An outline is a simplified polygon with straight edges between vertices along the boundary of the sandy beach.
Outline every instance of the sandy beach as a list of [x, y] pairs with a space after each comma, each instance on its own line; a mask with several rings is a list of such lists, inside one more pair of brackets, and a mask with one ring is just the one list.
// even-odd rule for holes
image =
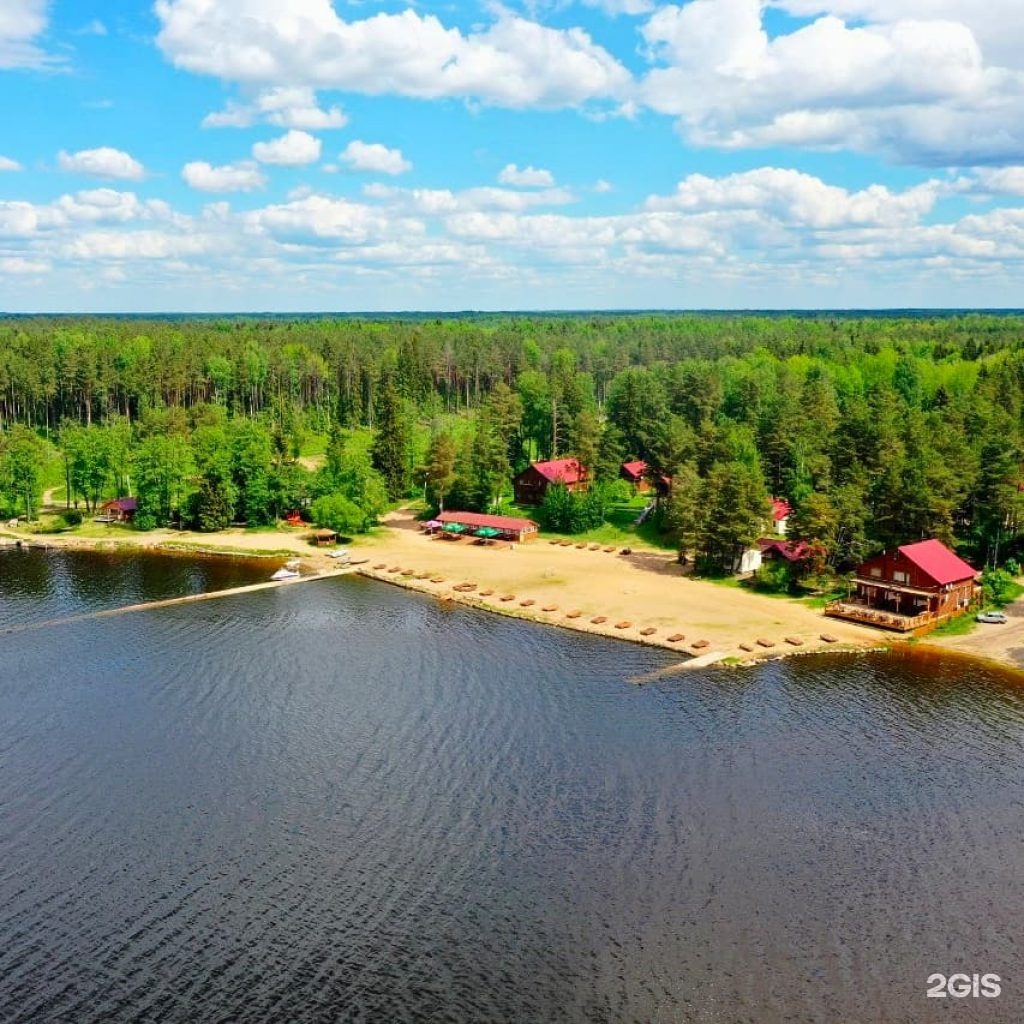
[[[620, 550], [553, 543], [546, 537], [525, 545], [478, 545], [467, 539], [453, 540], [425, 535], [410, 514], [400, 511], [388, 516], [383, 528], [351, 545], [353, 556], [368, 559], [357, 568], [365, 575], [456, 602], [514, 616], [595, 634], [659, 646], [706, 661], [747, 661], [826, 649], [874, 649], [898, 639], [869, 628], [825, 618], [820, 612], [799, 602], [691, 579], [668, 551], [635, 546], [628, 556]], [[165, 530], [138, 533], [117, 529], [108, 537], [20, 535], [23, 539], [56, 547], [117, 548], [148, 548], [218, 552], [243, 555], [289, 552], [300, 557], [306, 572], [338, 565], [308, 542], [308, 530], [261, 533], [226, 531], [211, 535]]]

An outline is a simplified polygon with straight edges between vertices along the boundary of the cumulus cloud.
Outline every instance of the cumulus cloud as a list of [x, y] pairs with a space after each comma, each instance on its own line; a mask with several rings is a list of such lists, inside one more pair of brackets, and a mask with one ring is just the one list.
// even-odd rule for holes
[[863, 224], [890, 226], [913, 223], [932, 210], [943, 188], [939, 182], [929, 182], [897, 194], [882, 186], [877, 185], [855, 192], [827, 184], [817, 177], [791, 169], [765, 167], [716, 179], [699, 174], [691, 175], [680, 182], [672, 196], [650, 196], [645, 205], [648, 210], [684, 210], [693, 212], [712, 210], [755, 210], [774, 217], [781, 222], [816, 229], [830, 229]]
[[[210, 202], [199, 214], [183, 213], [166, 203], [113, 188], [82, 190], [46, 203], [0, 200], [0, 260], [18, 261], [11, 272], [65, 283], [79, 277], [90, 284], [120, 277], [156, 281], [233, 283], [258, 295], [269, 273], [291, 282], [308, 277], [313, 296], [357, 278], [380, 279], [393, 307], [406, 301], [411, 283], [424, 275], [436, 284], [439, 306], [452, 305], [457, 289], [478, 288], [478, 299], [498, 279], [534, 296], [538, 285], [563, 298], [577, 281], [589, 282], [594, 299], [639, 304], [642, 294], [662, 303], [683, 280], [693, 282], [693, 302], [705, 301], [716, 287], [736, 287], [736, 301], [760, 287], [772, 301], [813, 293], [825, 305], [848, 281], [862, 282], [868, 294], [897, 301], [909, 282], [931, 282], [940, 270], [943, 284], [982, 277], [998, 281], [1009, 297], [1024, 265], [1024, 208], [983, 197], [986, 189], [1013, 195], [1021, 182], [1015, 168], [985, 169], [897, 190], [878, 185], [849, 190], [791, 168], [763, 167], [733, 175], [687, 175], [669, 193], [650, 196], [636, 207], [603, 216], [571, 211], [572, 194], [565, 189], [480, 187], [461, 190], [403, 188], [379, 181], [366, 184], [359, 200], [297, 189], [286, 201], [236, 211], [225, 201]], [[980, 203], [968, 217], [947, 199], [967, 192]], [[644, 292], [645, 281], [659, 282], [660, 291]]]
[[258, 190], [265, 187], [267, 179], [255, 162], [247, 161], [215, 167], [203, 160], [186, 163], [182, 171], [182, 177], [190, 187], [202, 191], [221, 193]]
[[395, 94], [420, 98], [458, 97], [506, 107], [573, 107], [592, 100], [617, 100], [630, 84], [630, 72], [580, 28], [552, 29], [501, 10], [494, 24], [467, 32], [445, 26], [436, 16], [409, 9], [397, 14], [381, 13], [353, 22], [340, 18], [329, 0], [157, 0], [154, 8], [161, 26], [156, 43], [177, 67], [258, 88], [284, 85], [341, 89], [370, 94]]
[[16, 172], [23, 169], [21, 164], [16, 160], [0, 155], [0, 172]]
[[247, 127], [257, 123], [265, 123], [289, 129], [316, 130], [338, 129], [345, 126], [349, 120], [340, 107], [336, 105], [326, 109], [320, 107], [315, 90], [305, 87], [279, 87], [259, 91], [250, 103], [229, 102], [223, 111], [207, 115], [202, 122], [203, 127]]
[[0, 68], [40, 68], [57, 63], [56, 59], [46, 54], [38, 44], [38, 39], [46, 30], [48, 20], [47, 16], [48, 0], [5, 0], [0, 6]]
[[520, 187], [552, 187], [554, 183], [554, 177], [549, 170], [535, 168], [531, 165], [521, 169], [514, 163], [509, 163], [501, 171], [498, 176], [498, 183]]
[[83, 150], [70, 154], [62, 150], [58, 156], [58, 165], [62, 171], [110, 179], [131, 180], [141, 180], [145, 175], [145, 170], [142, 164], [125, 152], [111, 147], [100, 147], [95, 149]]
[[316, 162], [320, 157], [322, 146], [321, 140], [304, 131], [294, 129], [271, 141], [257, 143], [252, 146], [252, 156], [261, 163], [285, 166], [298, 166]]
[[366, 143], [360, 140], [353, 140], [340, 155], [341, 161], [353, 171], [384, 174], [394, 176], [404, 173], [412, 169], [412, 164], [402, 156], [401, 150], [389, 148], [379, 143]]
[[373, 182], [363, 190], [365, 197], [386, 201], [393, 206], [408, 209], [427, 216], [434, 216], [482, 210], [499, 210], [519, 212], [532, 208], [567, 205], [575, 201], [575, 196], [567, 189], [553, 188], [527, 192], [493, 187], [479, 187], [456, 191], [445, 189], [405, 189]]
[[[1024, 155], [1024, 76], [1019, 69], [990, 62], [968, 22], [951, 17], [967, 9], [965, 4], [896, 0], [881, 18], [882, 5], [869, 2], [783, 2], [786, 9], [805, 14], [835, 8], [870, 19], [864, 24], [850, 24], [830, 12], [771, 39], [764, 25], [764, 0], [693, 0], [684, 6], [668, 5], [657, 10], [641, 28], [648, 56], [656, 65], [641, 82], [640, 99], [655, 110], [678, 117], [682, 132], [694, 143], [730, 147], [803, 146], [876, 152], [901, 161], [938, 165], [1011, 162]], [[951, 16], [935, 16], [943, 6]]]

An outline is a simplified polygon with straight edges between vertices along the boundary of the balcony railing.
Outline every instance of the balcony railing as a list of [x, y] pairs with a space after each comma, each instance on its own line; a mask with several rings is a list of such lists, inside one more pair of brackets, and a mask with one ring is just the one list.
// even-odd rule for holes
[[826, 615], [845, 619], [899, 632], [910, 632], [937, 623], [941, 616], [929, 611], [915, 615], [904, 615], [871, 607], [861, 603], [848, 600], [840, 600], [830, 603], [825, 610]]

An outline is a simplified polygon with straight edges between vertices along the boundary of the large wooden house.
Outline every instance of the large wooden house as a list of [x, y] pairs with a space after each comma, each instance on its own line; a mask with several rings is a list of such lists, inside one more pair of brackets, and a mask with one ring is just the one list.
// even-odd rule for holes
[[827, 606], [826, 614], [901, 632], [926, 631], [967, 610], [981, 599], [981, 590], [978, 571], [937, 540], [933, 539], [898, 547], [869, 559], [859, 567], [854, 577], [850, 596]]
[[514, 478], [513, 487], [516, 503], [522, 505], [538, 505], [542, 503], [549, 487], [558, 484], [564, 485], [570, 492], [586, 491], [589, 486], [589, 472], [576, 458], [563, 458], [549, 461], [533, 463]]

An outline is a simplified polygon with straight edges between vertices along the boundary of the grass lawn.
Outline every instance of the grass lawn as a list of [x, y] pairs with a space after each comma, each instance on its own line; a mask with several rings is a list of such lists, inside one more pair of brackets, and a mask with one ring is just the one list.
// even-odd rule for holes
[[[676, 550], [674, 543], [662, 534], [654, 522], [650, 520], [638, 527], [634, 522], [648, 502], [644, 496], [635, 496], [626, 501], [615, 503], [612, 508], [605, 523], [591, 530], [577, 534], [564, 534], [578, 542], [597, 543], [604, 545], [628, 546], [640, 544], [666, 551]], [[538, 509], [532, 506], [520, 506], [513, 503], [505, 503], [498, 514], [533, 519], [537, 519]], [[559, 535], [552, 531], [541, 529], [544, 534]]]

